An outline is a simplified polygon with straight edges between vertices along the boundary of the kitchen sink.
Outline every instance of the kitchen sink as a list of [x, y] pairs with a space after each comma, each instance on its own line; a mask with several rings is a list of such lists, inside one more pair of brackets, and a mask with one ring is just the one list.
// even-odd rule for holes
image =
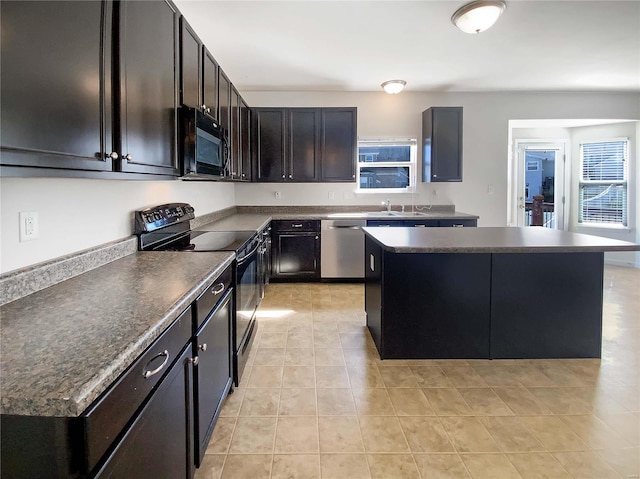
[[354, 212], [338, 213], [334, 213], [327, 215], [330, 218], [364, 218], [373, 217], [396, 216], [403, 216], [405, 213], [395, 212], [380, 211], [382, 212]]

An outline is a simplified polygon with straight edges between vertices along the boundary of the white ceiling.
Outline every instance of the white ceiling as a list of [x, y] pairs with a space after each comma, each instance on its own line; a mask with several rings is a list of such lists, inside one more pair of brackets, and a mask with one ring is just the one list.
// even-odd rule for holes
[[507, 0], [507, 10], [491, 29], [478, 35], [465, 34], [451, 24], [450, 17], [465, 1], [452, 0], [436, 1], [237, 1], [174, 0], [176, 4], [239, 90], [380, 91], [380, 83], [390, 79], [404, 79], [409, 91], [516, 91], [520, 90], [597, 91], [640, 91], [640, 0], [614, 1], [581, 1]]

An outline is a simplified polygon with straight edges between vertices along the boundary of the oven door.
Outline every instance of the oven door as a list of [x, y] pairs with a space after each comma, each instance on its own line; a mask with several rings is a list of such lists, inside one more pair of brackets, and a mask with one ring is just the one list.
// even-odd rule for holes
[[234, 336], [234, 347], [236, 352], [240, 348], [244, 340], [260, 300], [259, 271], [259, 252], [260, 246], [258, 242], [250, 252], [243, 257], [238, 259], [237, 265], [236, 318], [236, 324]]

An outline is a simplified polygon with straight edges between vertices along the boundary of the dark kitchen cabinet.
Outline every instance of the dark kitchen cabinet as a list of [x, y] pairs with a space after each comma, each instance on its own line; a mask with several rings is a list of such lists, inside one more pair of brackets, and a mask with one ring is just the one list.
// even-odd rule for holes
[[284, 166], [285, 148], [285, 124], [286, 114], [285, 109], [279, 108], [261, 108], [255, 110], [257, 117], [257, 130], [256, 134], [257, 150], [256, 180], [263, 182], [273, 182], [284, 181], [285, 177]]
[[[107, 174], [120, 172], [159, 175], [173, 177], [178, 176], [176, 148], [177, 58], [178, 11], [167, 1], [148, 2], [144, 1], [110, 2], [79, 1], [75, 2], [2, 2], [2, 113], [2, 173], [20, 176], [35, 175], [113, 177], [124, 178], [128, 175]], [[25, 170], [4, 167], [38, 167]]]
[[355, 175], [357, 148], [357, 108], [322, 108], [322, 155], [320, 180], [324, 182], [355, 182]]
[[242, 162], [240, 144], [241, 137], [240, 132], [240, 97], [235, 87], [231, 86], [230, 110], [229, 137], [230, 147], [229, 147], [231, 166], [231, 177], [236, 180], [241, 179], [242, 170]]
[[252, 148], [252, 111], [243, 99], [240, 96], [240, 143], [241, 165], [241, 180], [247, 181], [251, 181], [252, 177], [252, 157], [253, 153]]
[[[195, 457], [195, 464], [199, 467], [202, 461], [223, 403], [230, 389], [232, 380], [231, 361], [231, 336], [233, 287], [222, 297], [196, 334], [194, 344], [194, 353], [198, 359], [195, 369], [195, 418], [194, 422], [196, 442]], [[223, 287], [217, 282], [212, 289], [208, 290], [203, 294], [211, 296], [213, 292], [219, 294], [225, 293]]]
[[1, 147], [0, 163], [4, 166], [11, 166], [102, 171], [112, 171], [114, 166], [110, 157], [112, 130], [112, 25], [113, 3], [109, 1], [76, 1], [72, 2], [28, 1], [1, 1], [0, 8], [2, 39], [0, 43]]
[[203, 76], [202, 74], [203, 68], [203, 50], [202, 43], [196, 34], [185, 19], [181, 16], [180, 21], [180, 104], [194, 108], [202, 106]]
[[422, 182], [457, 182], [462, 181], [462, 154], [463, 112], [462, 107], [432, 107], [422, 112], [422, 135], [423, 161]]
[[257, 139], [257, 182], [314, 182], [355, 181], [356, 137], [356, 108], [260, 108], [256, 110], [258, 126]]
[[95, 477], [96, 479], [119, 478], [152, 479], [164, 478], [190, 479], [192, 475], [192, 459], [189, 453], [191, 449], [191, 420], [189, 416], [191, 409], [191, 346], [185, 348], [180, 356], [149, 401], [124, 436], [104, 465]]
[[271, 280], [293, 280], [297, 281], [316, 280], [320, 278], [320, 228], [319, 221], [315, 220], [310, 221], [278, 220], [272, 222], [272, 263]]
[[206, 49], [201, 41], [184, 17], [180, 17], [180, 104], [193, 108], [197, 108], [217, 119], [218, 115], [218, 65], [210, 52]]
[[228, 133], [230, 129], [231, 119], [231, 98], [232, 86], [229, 79], [222, 69], [218, 66], [218, 120], [221, 125]]
[[287, 113], [287, 123], [288, 143], [285, 152], [285, 168], [286, 180], [301, 182], [310, 182], [318, 180], [318, 174], [320, 154], [320, 108], [290, 108]]
[[203, 94], [201, 107], [209, 114], [218, 120], [218, 65], [214, 58], [208, 50], [204, 47], [203, 52]]
[[120, 10], [120, 130], [120, 137], [116, 136], [114, 151], [120, 152], [120, 171], [130, 172], [178, 175], [177, 154], [177, 77], [176, 73], [178, 12], [174, 6], [166, 1], [130, 1], [116, 3]]

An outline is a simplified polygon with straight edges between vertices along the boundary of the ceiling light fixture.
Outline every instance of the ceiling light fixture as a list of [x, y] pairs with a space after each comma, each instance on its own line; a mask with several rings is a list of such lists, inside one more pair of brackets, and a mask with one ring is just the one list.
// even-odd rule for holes
[[456, 11], [451, 18], [452, 23], [465, 33], [479, 33], [486, 30], [492, 26], [506, 9], [506, 3], [501, 0], [475, 0], [463, 6]]
[[406, 85], [406, 81], [402, 80], [392, 80], [382, 83], [381, 85], [385, 92], [389, 94], [396, 94], [402, 91], [405, 85]]

